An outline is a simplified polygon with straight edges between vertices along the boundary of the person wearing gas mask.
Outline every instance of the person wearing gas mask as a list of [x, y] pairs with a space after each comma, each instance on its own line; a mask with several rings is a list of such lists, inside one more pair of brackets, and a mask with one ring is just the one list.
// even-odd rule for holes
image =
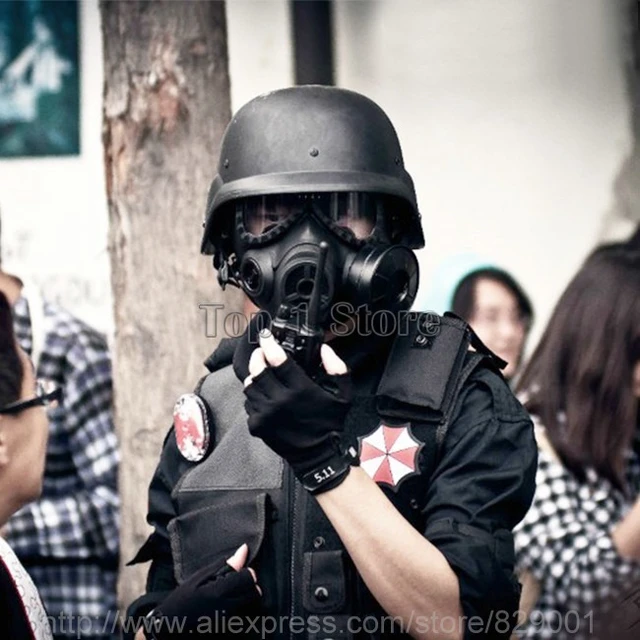
[[[193, 393], [180, 397], [151, 487], [148, 520], [155, 529], [133, 562], [152, 561], [146, 592], [128, 612], [166, 629], [171, 617], [163, 604], [169, 593], [172, 617], [182, 615], [190, 631], [213, 635], [240, 633], [278, 638], [379, 637], [401, 633], [423, 638], [508, 637], [517, 617], [519, 586], [515, 577], [512, 529], [527, 512], [535, 487], [536, 449], [531, 422], [498, 371], [505, 364], [491, 353], [460, 318], [408, 313], [418, 287], [418, 265], [413, 250], [425, 245], [414, 190], [393, 125], [378, 105], [358, 93], [330, 87], [304, 86], [276, 91], [252, 100], [235, 115], [223, 138], [217, 174], [209, 191], [202, 251], [213, 256], [220, 284], [241, 287], [261, 311], [241, 338], [223, 341], [206, 363], [210, 371]], [[253, 580], [245, 579], [245, 591], [223, 588], [229, 569], [219, 579], [219, 564], [244, 542], [249, 546], [246, 560], [233, 568], [254, 571], [261, 594]], [[224, 625], [235, 617], [235, 631]]]

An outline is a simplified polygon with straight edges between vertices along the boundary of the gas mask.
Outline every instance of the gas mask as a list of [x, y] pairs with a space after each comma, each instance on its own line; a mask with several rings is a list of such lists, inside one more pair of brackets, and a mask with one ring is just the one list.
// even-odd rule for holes
[[[382, 195], [362, 192], [276, 194], [241, 198], [231, 203], [235, 215], [228, 216], [236, 223], [230, 233], [233, 250], [232, 259], [227, 261], [230, 273], [224, 268], [218, 273], [223, 285], [225, 279], [241, 286], [254, 303], [274, 317], [280, 313], [284, 304], [290, 314], [299, 314], [302, 322], [306, 321], [315, 281], [320, 286], [317, 322], [326, 329], [331, 321], [336, 303], [346, 303], [354, 312], [365, 307], [371, 313], [383, 310], [393, 312], [408, 309], [414, 301], [418, 285], [418, 265], [414, 253], [406, 246], [395, 243], [401, 230], [392, 212], [393, 199]], [[327, 246], [321, 277], [316, 276], [322, 242]]]

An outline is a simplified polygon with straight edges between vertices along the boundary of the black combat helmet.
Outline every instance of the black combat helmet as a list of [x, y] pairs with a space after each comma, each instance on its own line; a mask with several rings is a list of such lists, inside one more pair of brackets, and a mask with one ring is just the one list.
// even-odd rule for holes
[[206, 254], [217, 253], [216, 268], [220, 263], [221, 243], [233, 215], [228, 203], [239, 198], [259, 195], [322, 192], [367, 192], [389, 196], [391, 214], [396, 231], [392, 242], [413, 249], [424, 247], [424, 241], [412, 178], [404, 168], [401, 149], [394, 127], [382, 109], [371, 100], [357, 93], [333, 87], [307, 85], [278, 90], [255, 98], [239, 110], [227, 127], [221, 147], [218, 171], [209, 191], [201, 251]]

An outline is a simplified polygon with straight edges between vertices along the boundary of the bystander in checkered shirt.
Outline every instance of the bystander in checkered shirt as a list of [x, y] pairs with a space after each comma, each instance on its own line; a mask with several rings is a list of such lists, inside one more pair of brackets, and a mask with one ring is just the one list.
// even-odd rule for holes
[[[93, 329], [55, 305], [44, 302], [42, 347], [36, 376], [54, 381], [64, 389], [61, 405], [49, 411], [50, 430], [42, 495], [40, 499], [24, 507], [10, 520], [4, 535], [32, 577], [46, 606], [54, 635], [78, 637], [109, 636], [116, 611], [116, 588], [119, 529], [119, 499], [117, 490], [118, 448], [112, 417], [112, 384], [110, 359], [104, 338]], [[33, 343], [32, 324], [27, 300], [22, 296], [14, 306], [15, 331], [19, 342], [27, 353], [31, 353]], [[92, 620], [93, 630], [87, 635], [88, 620]], [[82, 616], [82, 636], [77, 634]]]
[[[514, 531], [518, 572], [528, 571], [539, 584], [540, 594], [528, 621], [518, 627], [517, 635], [521, 637], [561, 640], [568, 639], [579, 640], [598, 637], [595, 633], [603, 612], [601, 607], [620, 600], [640, 584], [640, 563], [624, 559], [618, 553], [611, 536], [612, 529], [629, 511], [640, 494], [640, 458], [636, 452], [628, 451], [626, 471], [626, 492], [621, 491], [592, 468], [585, 468], [585, 481], [581, 482], [562, 464], [552, 450], [539, 449], [535, 497], [529, 512]], [[544, 429], [537, 424], [539, 440], [544, 437]]]

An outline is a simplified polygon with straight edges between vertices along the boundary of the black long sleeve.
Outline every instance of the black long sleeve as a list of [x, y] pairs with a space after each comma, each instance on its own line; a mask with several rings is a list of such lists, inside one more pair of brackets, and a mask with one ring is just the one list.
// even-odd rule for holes
[[441, 459], [433, 475], [424, 512], [427, 520], [425, 535], [443, 554], [458, 577], [462, 609], [467, 619], [467, 638], [507, 638], [516, 623], [520, 589], [514, 574], [515, 555], [512, 528], [524, 517], [533, 499], [537, 458], [537, 450], [531, 421], [504, 381], [490, 371], [482, 370], [472, 377], [472, 382], [460, 400], [458, 409], [445, 439]]

